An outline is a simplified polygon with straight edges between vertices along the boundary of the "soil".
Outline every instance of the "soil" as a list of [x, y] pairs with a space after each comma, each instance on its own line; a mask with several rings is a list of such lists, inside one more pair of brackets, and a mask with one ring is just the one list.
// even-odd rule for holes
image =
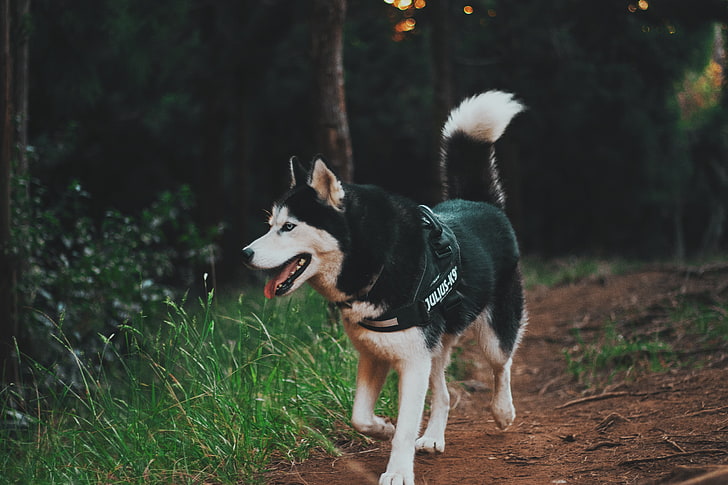
[[[452, 407], [446, 437], [448, 446], [442, 455], [417, 455], [415, 465], [416, 485], [483, 484], [658, 484], [679, 483], [728, 484], [728, 346], [726, 337], [704, 342], [679, 329], [686, 322], [675, 321], [672, 311], [688, 300], [715, 309], [717, 318], [728, 318], [725, 311], [728, 300], [728, 269], [725, 265], [700, 268], [655, 267], [624, 275], [602, 276], [552, 288], [536, 288], [527, 292], [530, 320], [528, 331], [515, 358], [513, 368], [513, 394], [518, 416], [509, 430], [498, 431], [489, 412], [490, 393], [489, 370], [479, 356], [474, 340], [468, 333], [462, 337], [458, 355], [460, 380], [451, 382]], [[651, 335], [673, 345], [673, 361], [657, 371], [638, 365], [617, 373], [606, 369], [587, 385], [568, 371], [565, 352], [587, 341], [598, 341], [608, 322], [619, 322], [617, 330]], [[364, 444], [341, 444], [341, 456], [316, 455], [302, 463], [280, 463], [268, 476], [269, 485], [329, 485], [376, 484], [387, 463], [390, 443], [371, 441]]]

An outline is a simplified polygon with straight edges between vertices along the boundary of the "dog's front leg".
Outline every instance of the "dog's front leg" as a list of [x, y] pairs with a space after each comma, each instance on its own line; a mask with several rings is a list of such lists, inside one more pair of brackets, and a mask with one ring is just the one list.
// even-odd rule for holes
[[352, 424], [356, 430], [365, 435], [380, 439], [387, 440], [391, 439], [395, 431], [393, 424], [374, 414], [375, 403], [380, 394], [390, 368], [389, 363], [378, 359], [367, 351], [361, 351], [359, 359], [356, 390], [352, 414]]
[[433, 358], [430, 379], [430, 384], [432, 392], [430, 418], [425, 432], [416, 442], [416, 450], [431, 453], [443, 453], [445, 448], [445, 434], [450, 406], [450, 398], [445, 375], [446, 368], [449, 364], [452, 346], [456, 343], [457, 337], [447, 335], [442, 338], [442, 349]]
[[431, 366], [430, 356], [418, 356], [400, 362], [397, 368], [399, 375], [399, 406], [396, 430], [392, 442], [392, 448], [388, 465], [385, 473], [381, 475], [379, 485], [414, 485], [414, 466], [415, 444], [421, 422]]

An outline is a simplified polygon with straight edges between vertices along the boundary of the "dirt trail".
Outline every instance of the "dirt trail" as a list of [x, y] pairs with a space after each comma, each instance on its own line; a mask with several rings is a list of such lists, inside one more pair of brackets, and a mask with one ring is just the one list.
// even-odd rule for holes
[[[570, 329], [579, 328], [582, 335], [597, 335], [609, 319], [628, 319], [659, 329], [664, 309], [689, 296], [711, 302], [728, 300], [728, 272], [725, 267], [706, 271], [669, 268], [658, 268], [628, 275], [610, 276], [550, 289], [537, 288], [527, 294], [531, 324], [513, 365], [513, 390], [518, 416], [513, 426], [504, 432], [497, 431], [488, 408], [490, 397], [489, 371], [480, 359], [471, 336], [465, 334], [458, 359], [466, 364], [466, 380], [450, 384], [453, 405], [448, 426], [446, 453], [439, 455], [417, 455], [415, 467], [417, 485], [482, 484], [653, 484], [682, 483], [685, 478], [711, 472], [726, 475], [714, 482], [703, 478], [700, 484], [728, 484], [728, 347], [724, 341], [705, 352], [685, 352], [686, 358], [701, 358], [701, 368], [681, 369], [635, 377], [617, 376], [610, 386], [587, 391], [567, 372], [563, 350], [576, 343]], [[301, 464], [283, 464], [269, 474], [269, 485], [374, 484], [386, 465], [390, 444], [376, 442], [365, 450], [345, 450], [341, 457], [316, 456]]]

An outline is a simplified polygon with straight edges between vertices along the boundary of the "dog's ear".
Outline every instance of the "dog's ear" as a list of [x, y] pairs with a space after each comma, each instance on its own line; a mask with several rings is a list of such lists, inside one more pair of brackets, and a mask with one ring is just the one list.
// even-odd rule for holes
[[303, 185], [308, 183], [309, 175], [309, 171], [303, 164], [296, 156], [292, 156], [289, 162], [290, 168], [290, 173], [291, 177], [290, 186], [292, 188], [298, 185]]
[[313, 161], [313, 167], [310, 175], [309, 184], [316, 192], [321, 200], [334, 208], [338, 210], [343, 210], [344, 189], [341, 183], [334, 173], [330, 170], [321, 156], [316, 156]]

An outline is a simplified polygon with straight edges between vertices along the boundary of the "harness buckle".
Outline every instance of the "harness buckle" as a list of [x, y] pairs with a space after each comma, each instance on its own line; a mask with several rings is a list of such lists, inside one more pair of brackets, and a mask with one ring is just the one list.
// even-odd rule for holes
[[438, 259], [448, 258], [453, 254], [453, 250], [450, 244], [440, 246], [433, 244], [433, 248]]

